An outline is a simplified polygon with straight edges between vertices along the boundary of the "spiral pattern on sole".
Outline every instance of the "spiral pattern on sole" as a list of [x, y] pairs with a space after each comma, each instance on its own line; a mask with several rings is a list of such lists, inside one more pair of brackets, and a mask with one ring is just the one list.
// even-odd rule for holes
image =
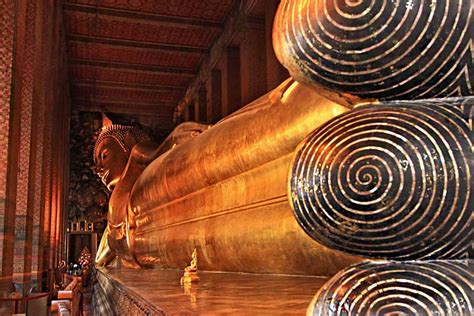
[[452, 259], [472, 257], [470, 246], [473, 234], [471, 218], [474, 199], [472, 184], [473, 158], [471, 133], [463, 113], [456, 107], [432, 104], [425, 106], [408, 102], [397, 102], [390, 105], [364, 106], [335, 118], [313, 132], [300, 144], [295, 155], [289, 180], [289, 197], [297, 220], [308, 235], [317, 241], [331, 248], [366, 257], [402, 260], [421, 259]]
[[389, 100], [406, 100], [453, 96], [466, 96], [474, 94], [474, 74], [472, 54], [473, 21], [472, 0], [411, 0], [405, 1], [393, 0], [310, 0], [306, 1], [294, 0], [282, 0], [275, 19], [273, 41], [276, 56], [296, 80], [321, 86], [336, 93], [353, 103], [355, 98]]
[[314, 298], [308, 309], [308, 315], [385, 315], [473, 315], [474, 295], [472, 287], [473, 269], [472, 262], [452, 261], [431, 261], [429, 262], [369, 263], [362, 263], [344, 270], [327, 282]]

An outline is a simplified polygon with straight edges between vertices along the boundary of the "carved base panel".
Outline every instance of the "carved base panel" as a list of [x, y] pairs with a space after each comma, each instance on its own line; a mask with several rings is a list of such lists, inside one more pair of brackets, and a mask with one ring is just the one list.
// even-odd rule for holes
[[97, 271], [97, 282], [94, 288], [94, 300], [95, 315], [230, 315], [304, 315], [315, 294], [329, 278], [280, 275], [207, 272], [199, 271], [199, 282], [181, 286], [180, 281], [183, 271], [177, 270], [137, 269], [115, 269], [109, 268]]
[[165, 315], [165, 312], [155, 306], [144, 300], [138, 295], [129, 289], [124, 285], [119, 283], [106, 274], [100, 272], [96, 273], [96, 283], [93, 288], [93, 307], [95, 315]]

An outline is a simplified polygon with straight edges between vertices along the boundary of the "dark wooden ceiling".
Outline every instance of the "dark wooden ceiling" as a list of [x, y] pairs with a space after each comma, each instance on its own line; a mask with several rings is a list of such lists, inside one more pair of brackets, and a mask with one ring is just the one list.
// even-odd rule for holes
[[[173, 110], [182, 99], [188, 86], [198, 73], [202, 61], [209, 53], [212, 45], [224, 31], [226, 18], [240, 2], [231, 0], [65, 0], [65, 12], [66, 35], [73, 108], [78, 110], [111, 112], [127, 114], [142, 113], [160, 117], [164, 124], [172, 124]], [[263, 14], [263, 1], [254, 1], [253, 16]]]

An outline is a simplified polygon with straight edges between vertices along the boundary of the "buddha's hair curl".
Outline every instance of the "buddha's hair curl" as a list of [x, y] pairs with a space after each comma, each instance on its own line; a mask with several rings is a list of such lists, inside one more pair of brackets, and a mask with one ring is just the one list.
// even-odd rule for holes
[[99, 145], [104, 139], [108, 138], [112, 138], [117, 141], [120, 146], [126, 153], [130, 153], [131, 149], [125, 142], [125, 138], [128, 132], [135, 139], [135, 143], [139, 143], [143, 141], [148, 141], [152, 139], [149, 136], [141, 130], [135, 127], [131, 126], [117, 124], [113, 124], [102, 128], [95, 144], [94, 149], [94, 158], [97, 153], [97, 149]]

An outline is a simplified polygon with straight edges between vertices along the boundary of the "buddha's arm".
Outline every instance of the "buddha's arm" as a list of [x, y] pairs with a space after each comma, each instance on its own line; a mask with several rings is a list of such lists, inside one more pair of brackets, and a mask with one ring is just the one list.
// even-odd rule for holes
[[155, 143], [151, 141], [146, 141], [136, 144], [133, 148], [129, 159], [135, 164], [144, 168], [155, 159], [175, 146], [183, 143], [202, 133], [211, 127], [211, 125], [207, 125], [195, 122], [186, 122], [177, 126], [163, 142], [159, 146]]
[[116, 256], [115, 254], [110, 248], [108, 244], [108, 238], [109, 230], [108, 226], [107, 226], [102, 237], [96, 256], [95, 260], [96, 266], [101, 267], [107, 266]]
[[155, 142], [149, 141], [144, 141], [135, 145], [132, 149], [129, 160], [129, 164], [131, 163], [142, 167], [146, 167], [150, 162], [154, 160], [157, 156], [156, 152], [159, 147]]

